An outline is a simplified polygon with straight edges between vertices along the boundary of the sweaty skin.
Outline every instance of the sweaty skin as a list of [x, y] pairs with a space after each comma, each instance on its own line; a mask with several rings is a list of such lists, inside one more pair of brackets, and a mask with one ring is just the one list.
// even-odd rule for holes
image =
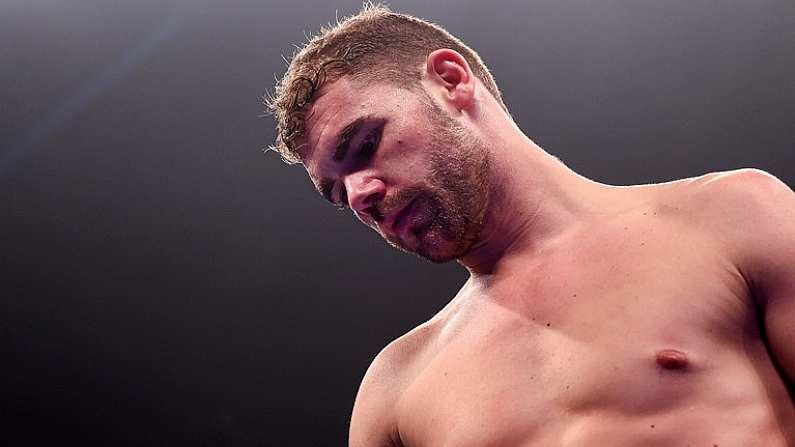
[[[428, 110], [419, 96], [389, 85], [358, 86], [341, 78], [318, 95], [307, 123], [305, 167], [315, 185], [326, 185], [330, 201], [347, 203], [358, 218], [396, 246], [438, 260], [455, 257], [472, 275], [449, 304], [425, 323], [388, 345], [375, 359], [362, 380], [351, 417], [350, 447], [795, 447], [795, 409], [785, 381], [795, 373], [795, 351], [790, 347], [793, 285], [789, 268], [795, 256], [793, 196], [755, 173], [720, 173], [661, 184], [626, 187], [603, 185], [578, 175], [530, 141], [475, 79], [460, 56], [448, 49], [429, 54], [422, 87], [440, 111]], [[417, 233], [395, 224], [399, 211], [416, 202], [409, 224], [425, 222], [430, 202], [457, 216], [479, 216], [478, 209], [455, 209], [473, 202], [457, 203], [455, 187], [432, 181], [437, 170], [432, 160], [441, 150], [456, 156], [486, 150], [490, 177], [484, 222], [474, 244], [464, 250], [440, 228]], [[339, 163], [332, 158], [340, 128], [363, 116], [365, 125], [351, 143], [350, 156]], [[442, 112], [472, 137], [465, 148], [457, 138], [432, 138], [443, 133], [426, 114]], [[470, 235], [469, 217], [441, 221]], [[775, 194], [784, 212], [754, 205]], [[454, 186], [473, 187], [479, 183], [462, 171]], [[361, 151], [375, 129], [380, 136], [377, 150]], [[438, 198], [435, 202], [410, 200], [415, 190]], [[751, 210], [768, 214], [763, 226]]]
[[385, 368], [395, 375], [378, 394], [392, 410], [378, 415], [390, 433], [382, 445], [414, 447], [659, 446], [785, 447], [795, 445], [795, 413], [785, 385], [771, 361], [760, 334], [751, 295], [739, 272], [730, 264], [724, 247], [705, 232], [697, 191], [702, 178], [685, 182], [647, 187], [633, 193], [638, 204], [617, 215], [578, 228], [544, 247], [542, 256], [524, 262], [521, 258], [487, 279], [467, 282], [452, 302], [430, 320], [385, 348], [370, 373], [376, 376]]

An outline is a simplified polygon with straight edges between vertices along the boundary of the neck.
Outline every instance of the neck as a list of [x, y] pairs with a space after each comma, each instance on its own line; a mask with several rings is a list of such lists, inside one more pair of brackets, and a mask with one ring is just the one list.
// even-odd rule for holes
[[524, 259], [538, 255], [547, 244], [594, 219], [614, 212], [621, 204], [616, 196], [618, 188], [596, 182], [579, 175], [539, 147], [514, 127], [510, 132], [513, 138], [500, 138], [493, 140], [503, 143], [493, 148], [492, 185], [483, 228], [478, 241], [473, 247], [459, 262], [467, 268], [473, 277], [496, 274], [509, 260], [520, 256]]

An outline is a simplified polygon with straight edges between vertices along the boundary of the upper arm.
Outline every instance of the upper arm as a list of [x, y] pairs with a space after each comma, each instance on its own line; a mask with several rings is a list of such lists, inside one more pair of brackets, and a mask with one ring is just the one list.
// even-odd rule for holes
[[390, 354], [390, 347], [387, 347], [375, 358], [364, 376], [356, 397], [352, 414], [349, 435], [349, 447], [396, 447], [400, 445], [397, 434], [394, 408], [397, 401], [396, 376], [398, 372], [395, 361]]
[[742, 169], [726, 175], [721, 185], [716, 185], [718, 192], [717, 201], [725, 201], [721, 208], [727, 211], [722, 216], [727, 245], [731, 248], [740, 270], [748, 283], [761, 312], [772, 355], [790, 379], [795, 379], [795, 193], [784, 183], [769, 173], [754, 169]]

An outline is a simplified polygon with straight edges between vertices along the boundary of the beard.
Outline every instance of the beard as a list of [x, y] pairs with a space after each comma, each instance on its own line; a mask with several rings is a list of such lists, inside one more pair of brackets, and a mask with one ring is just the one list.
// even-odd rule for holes
[[442, 263], [462, 257], [469, 251], [478, 239], [484, 224], [490, 187], [489, 180], [491, 162], [490, 153], [484, 143], [471, 131], [461, 126], [432, 102], [426, 105], [427, 118], [431, 126], [428, 145], [430, 174], [422, 183], [405, 188], [385, 205], [411, 203], [412, 211], [403, 237], [393, 236], [386, 237], [390, 245], [402, 251], [411, 252], [431, 262]]

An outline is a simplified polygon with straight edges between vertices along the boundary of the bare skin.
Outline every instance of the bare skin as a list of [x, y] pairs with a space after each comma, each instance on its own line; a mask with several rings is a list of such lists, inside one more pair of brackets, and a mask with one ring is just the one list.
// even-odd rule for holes
[[751, 296], [741, 276], [732, 267], [723, 248], [697, 228], [697, 197], [691, 197], [706, 179], [698, 179], [678, 185], [646, 188], [655, 198], [614, 217], [590, 223], [557, 240], [532, 259], [518, 258], [497, 275], [469, 280], [449, 306], [425, 324], [390, 345], [380, 357], [397, 375], [389, 394], [394, 400], [388, 445], [427, 446], [786, 446], [795, 444], [795, 409], [761, 339]]
[[[387, 346], [374, 360], [359, 389], [351, 421], [350, 447], [713, 446], [795, 447], [795, 407], [786, 387], [795, 370], [795, 230], [795, 197], [789, 189], [753, 169], [714, 174], [662, 184], [627, 187], [608, 186], [579, 176], [530, 141], [472, 75], [465, 61], [449, 49], [429, 54], [422, 87], [466, 133], [476, 136], [473, 148], [489, 153], [491, 183], [474, 245], [464, 247], [422, 226], [426, 210], [409, 207], [400, 192], [419, 186], [444, 198], [444, 187], [431, 183], [430, 154], [440, 148], [427, 143], [436, 129], [424, 119], [418, 98], [389, 85], [357, 86], [342, 79], [327, 87], [313, 104], [307, 130], [305, 165], [313, 183], [330, 185], [329, 200], [348, 203], [357, 217], [399, 248], [424, 253], [438, 261], [454, 256], [472, 275], [452, 301], [433, 318]], [[358, 117], [367, 117], [362, 131], [352, 139], [354, 154], [373, 129], [382, 129], [377, 152], [366, 159], [331, 161], [340, 128]], [[401, 226], [394, 224], [402, 208], [411, 210]], [[467, 210], [466, 216], [480, 216], [479, 210]]]

